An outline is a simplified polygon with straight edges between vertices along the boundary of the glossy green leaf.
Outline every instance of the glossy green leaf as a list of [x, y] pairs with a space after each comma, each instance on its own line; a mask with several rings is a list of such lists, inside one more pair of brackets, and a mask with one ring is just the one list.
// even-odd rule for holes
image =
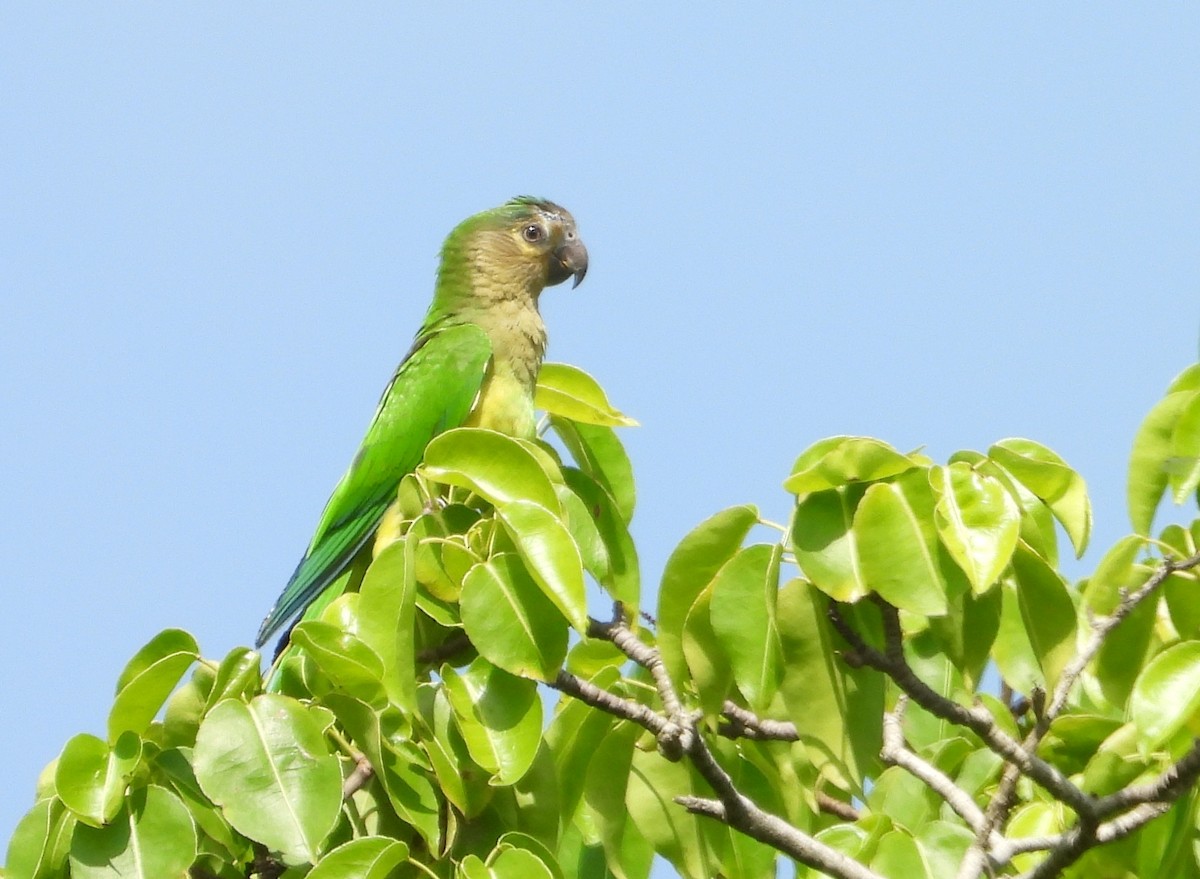
[[192, 748], [171, 748], [160, 752], [154, 756], [154, 767], [161, 775], [155, 776], [184, 803], [201, 833], [231, 857], [235, 857], [247, 847], [248, 843], [234, 832], [219, 809], [208, 800], [196, 780], [192, 763], [193, 757]]
[[108, 735], [110, 741], [114, 741], [124, 732], [144, 733], [177, 684], [199, 655], [199, 649], [194, 638], [187, 632], [176, 629], [168, 629], [158, 634], [140, 650], [126, 666], [118, 681], [116, 698], [109, 714]]
[[1001, 584], [1001, 608], [998, 628], [992, 650], [1001, 678], [1017, 692], [1028, 693], [1036, 686], [1044, 686], [1044, 680], [1022, 613], [1022, 603], [1019, 598], [1017, 583], [1012, 577], [1006, 577]]
[[88, 734], [77, 734], [67, 742], [58, 759], [55, 774], [55, 788], [64, 805], [82, 822], [94, 826], [106, 824], [114, 819], [124, 800], [126, 789], [141, 756], [141, 744], [137, 735], [131, 732], [122, 734], [111, 748], [105, 741]]
[[849, 785], [861, 796], [865, 779], [877, 764], [882, 740], [883, 682], [879, 675], [867, 669], [851, 669], [841, 660], [839, 652], [844, 644], [833, 631], [826, 610], [829, 601], [809, 583], [796, 579], [785, 584], [779, 593], [776, 612], [783, 664], [783, 674], [780, 687], [790, 717], [796, 724], [818, 767], [831, 762]]
[[397, 868], [409, 858], [409, 847], [403, 842], [379, 836], [366, 836], [354, 839], [334, 849], [322, 858], [308, 875], [307, 879], [389, 879]]
[[842, 436], [825, 439], [813, 445], [799, 456], [783, 486], [786, 491], [798, 495], [835, 488], [851, 483], [875, 481], [898, 475], [917, 466], [917, 462], [883, 441], [867, 437]]
[[954, 876], [967, 850], [974, 841], [974, 834], [961, 824], [954, 824], [941, 820], [935, 820], [930, 822], [917, 831], [917, 843], [929, 876], [936, 878]]
[[501, 433], [479, 428], [459, 428], [437, 435], [426, 448], [423, 471], [435, 481], [467, 488], [497, 506], [517, 500], [531, 501], [552, 510], [558, 510], [557, 498], [551, 481], [536, 457], [517, 441]]
[[515, 500], [498, 507], [497, 514], [533, 579], [573, 626], [582, 634], [586, 633], [588, 622], [582, 560], [577, 546], [563, 521], [546, 507], [528, 500]]
[[637, 551], [629, 532], [628, 526], [610, 494], [589, 475], [575, 468], [564, 468], [565, 483], [579, 498], [590, 515], [603, 542], [608, 565], [607, 573], [597, 579], [612, 597], [623, 602], [631, 617], [635, 617], [640, 606], [640, 575]]
[[510, 553], [502, 553], [472, 567], [464, 580], [461, 607], [464, 628], [473, 645], [487, 660], [515, 675], [551, 681], [564, 661], [567, 653], [567, 628], [559, 611], [529, 574], [518, 557]]
[[1192, 572], [1176, 572], [1168, 577], [1162, 587], [1164, 599], [1169, 612], [1171, 622], [1176, 632], [1184, 639], [1200, 638], [1200, 579]]
[[[588, 769], [602, 741], [612, 730], [617, 720], [613, 716], [573, 699], [560, 700], [555, 716], [544, 736], [553, 758], [560, 791], [560, 801], [564, 819], [572, 818], [583, 794]], [[615, 667], [599, 671], [589, 682], [603, 689], [611, 689], [620, 676]]]
[[261, 669], [262, 657], [258, 652], [245, 647], [235, 647], [222, 661], [217, 670], [212, 687], [205, 702], [205, 709], [210, 708], [223, 698], [250, 698], [260, 693], [262, 682]]
[[676, 797], [684, 795], [710, 796], [707, 790], [697, 785], [684, 762], [673, 763], [665, 760], [655, 752], [634, 749], [626, 794], [626, 804], [630, 820], [652, 845], [657, 853], [668, 860], [685, 876], [712, 876], [714, 872], [706, 848], [702, 843], [696, 818], [675, 802]]
[[1083, 774], [1081, 788], [1092, 795], [1102, 796], [1114, 793], [1142, 774], [1148, 766], [1148, 759], [1138, 751], [1143, 737], [1133, 722], [1123, 724], [1104, 739], [1088, 762]]
[[349, 631], [322, 621], [305, 621], [298, 624], [290, 635], [291, 641], [306, 651], [312, 660], [333, 683], [349, 693], [370, 703], [382, 702], [384, 695], [383, 683], [384, 665], [379, 656], [361, 640]]
[[384, 548], [369, 566], [360, 588], [359, 609], [359, 636], [381, 661], [383, 669], [382, 681], [388, 700], [393, 704], [408, 711], [415, 711], [415, 619], [416, 597], [414, 546], [412, 541], [405, 539], [391, 544]]
[[1062, 577], [1039, 556], [1023, 545], [1019, 545], [1012, 558], [1012, 570], [1018, 586], [1017, 595], [1022, 619], [1031, 645], [1044, 677], [1044, 687], [1048, 692], [1053, 689], [1062, 670], [1074, 654], [1077, 613], [1066, 584]]
[[648, 874], [653, 854], [652, 846], [639, 831], [635, 822], [631, 820], [626, 804], [633, 754], [641, 729], [630, 722], [622, 721], [617, 723], [599, 745], [588, 769], [584, 792], [584, 798], [590, 819], [616, 876], [626, 879], [644, 879]]
[[541, 702], [534, 682], [514, 676], [479, 658], [465, 670], [460, 672], [449, 666], [443, 666], [441, 671], [447, 694], [460, 730], [473, 759], [495, 776], [495, 785], [512, 785], [528, 771], [536, 756], [541, 738]]
[[542, 364], [538, 377], [534, 401], [535, 406], [552, 415], [561, 416], [576, 422], [613, 427], [620, 426], [636, 426], [637, 422], [621, 413], [612, 406], [600, 385], [592, 376], [576, 367], [560, 363], [547, 362]]
[[922, 853], [916, 841], [908, 832], [894, 830], [883, 835], [879, 841], [875, 855], [871, 861], [870, 868], [888, 879], [941, 879], [930, 872]]
[[1148, 753], [1162, 744], [1186, 724], [1192, 723], [1200, 707], [1200, 641], [1184, 641], [1167, 648], [1153, 658], [1144, 668], [1134, 684], [1129, 703], [1130, 718], [1139, 731], [1139, 745], [1142, 753]]
[[544, 861], [531, 851], [520, 848], [506, 848], [501, 850], [493, 857], [489, 857], [487, 865], [489, 879], [554, 879], [553, 872]]
[[565, 523], [579, 550], [585, 570], [601, 584], [611, 580], [611, 564], [609, 560], [607, 547], [597, 524], [596, 517], [579, 496], [572, 490], [564, 485], [557, 487], [560, 505], [563, 511]]
[[752, 709], [765, 710], [777, 690], [780, 675], [779, 640], [775, 617], [775, 609], [782, 548], [778, 545], [757, 544], [741, 550], [719, 570], [714, 578], [710, 612], [712, 628], [730, 662], [734, 679]]
[[1105, 699], [1116, 709], [1124, 709], [1136, 679], [1148, 658], [1151, 651], [1158, 609], [1156, 601], [1143, 601], [1130, 612], [1115, 629], [1109, 633], [1094, 660], [1093, 671]]
[[8, 879], [57, 879], [63, 875], [71, 836], [76, 821], [58, 798], [46, 798], [38, 801], [33, 808], [22, 817], [9, 841], [5, 861]]
[[794, 511], [791, 540], [797, 563], [814, 585], [837, 601], [853, 602], [867, 595], [870, 590], [863, 576], [858, 556], [857, 537], [852, 528], [855, 510], [866, 489], [862, 486], [849, 486], [841, 489], [813, 492], [800, 499]]
[[937, 561], [938, 546], [934, 522], [933, 496], [927, 491], [920, 496], [913, 487], [907, 492], [895, 483], [878, 483], [869, 487], [855, 511], [852, 528], [861, 577], [868, 587], [897, 608], [922, 615], [940, 615], [947, 612], [946, 584]]
[[674, 680], [685, 680], [687, 668], [682, 645], [682, 637], [685, 621], [696, 599], [712, 580], [718, 570], [735, 554], [748, 533], [758, 520], [758, 511], [754, 506], [743, 505], [728, 508], [710, 517], [695, 528], [680, 542], [666, 562], [659, 591], [657, 615], [658, 627], [658, 646], [663, 663]]
[[468, 819], [476, 818], [489, 804], [496, 789], [487, 784], [491, 775], [473, 760], [468, 747], [457, 725], [444, 687], [424, 684], [418, 692], [426, 727], [432, 731], [432, 735], [423, 736], [422, 744], [431, 764], [442, 795]]
[[688, 670], [688, 677], [695, 688], [702, 708], [715, 715], [720, 713], [724, 700], [731, 698], [734, 677], [732, 663], [713, 627], [712, 600], [715, 581], [702, 591], [689, 612], [683, 627], [682, 647]]
[[1099, 562], [1086, 587], [1084, 597], [1088, 607], [1093, 613], [1106, 615], [1112, 612], [1120, 602], [1123, 592], [1130, 591], [1143, 583], [1147, 576], [1143, 567], [1136, 564], [1138, 555], [1146, 544], [1146, 538], [1138, 535], [1127, 535], [1116, 542]]
[[174, 794], [159, 786], [150, 785], [134, 792], [111, 823], [99, 829], [82, 824], [76, 826], [70, 849], [71, 875], [74, 879], [160, 879], [183, 876], [195, 859], [197, 851], [195, 828], [185, 806]]
[[581, 469], [590, 476], [610, 494], [626, 525], [632, 519], [636, 501], [636, 490], [630, 461], [622, 443], [613, 428], [584, 424], [552, 417], [550, 423]]
[[943, 467], [934, 467], [930, 472], [930, 480], [936, 496], [935, 521], [942, 543], [965, 573], [975, 592], [984, 592], [997, 580], [1008, 564], [1018, 540], [1020, 512], [1015, 501], [998, 480], [978, 473], [965, 464], [958, 463]]
[[1174, 426], [1171, 439], [1171, 458], [1168, 468], [1168, 480], [1173, 492], [1173, 499], [1176, 504], [1183, 504], [1193, 495], [1200, 484], [1200, 393], [1184, 405]]
[[1010, 438], [998, 442], [990, 448], [988, 454], [1049, 507], [1068, 535], [1078, 558], [1084, 552], [1090, 536], [1092, 521], [1092, 513], [1085, 482], [1081, 476], [1069, 467], [1063, 459], [1047, 447], [1028, 439]]
[[315, 863], [322, 842], [333, 828], [341, 808], [343, 782], [337, 758], [329, 753], [320, 722], [304, 706], [288, 697], [264, 693], [248, 703], [227, 699], [214, 707], [201, 724], [193, 754], [196, 779], [207, 796], [224, 810], [225, 816], [237, 831], [282, 854], [290, 862]]
[[1130, 459], [1127, 481], [1127, 504], [1133, 529], [1138, 534], [1149, 536], [1157, 508], [1167, 488], [1173, 453], [1173, 438], [1175, 426], [1185, 408], [1200, 400], [1200, 395], [1195, 387], [1170, 393], [1156, 404], [1146, 416], [1136, 433]]

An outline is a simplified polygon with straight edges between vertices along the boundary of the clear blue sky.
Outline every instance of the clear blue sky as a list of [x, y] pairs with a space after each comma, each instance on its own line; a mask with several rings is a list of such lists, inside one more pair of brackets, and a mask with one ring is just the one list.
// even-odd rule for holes
[[650, 591], [672, 546], [694, 523], [723, 506], [748, 500], [783, 518], [789, 502], [779, 487], [798, 451], [827, 434], [866, 433], [938, 456], [1016, 434], [1047, 442], [1087, 477], [1097, 509], [1096, 550], [1125, 533], [1124, 470], [1134, 427], [1174, 374], [1197, 358], [1200, 315], [1200, 8], [1181, 4], [1002, 8], [973, 4], [737, 5], [702, 16], [695, 4], [486, 5], [312, 4], [11, 3], [0, 9], [0, 544], [4, 561], [0, 648], [0, 841], [30, 805], [36, 773], [75, 731], [102, 732], [116, 676], [133, 651], [164, 626], [189, 628], [213, 658], [250, 639], [293, 566], [427, 304], [440, 240], [459, 219], [522, 192], [547, 196], [572, 209], [592, 256], [586, 284], [543, 297], [553, 357], [589, 369], [643, 426], [626, 434], [641, 492], [635, 528]]

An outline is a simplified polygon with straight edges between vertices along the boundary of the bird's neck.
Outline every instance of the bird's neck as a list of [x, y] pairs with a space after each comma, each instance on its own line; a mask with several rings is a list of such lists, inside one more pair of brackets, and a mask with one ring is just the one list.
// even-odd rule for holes
[[546, 329], [538, 309], [538, 297], [544, 285], [544, 278], [514, 271], [509, 265], [477, 259], [462, 260], [456, 270], [443, 270], [439, 275], [434, 309], [454, 323], [470, 322], [476, 324], [488, 334], [493, 349], [493, 371], [513, 377], [532, 394], [547, 342]]

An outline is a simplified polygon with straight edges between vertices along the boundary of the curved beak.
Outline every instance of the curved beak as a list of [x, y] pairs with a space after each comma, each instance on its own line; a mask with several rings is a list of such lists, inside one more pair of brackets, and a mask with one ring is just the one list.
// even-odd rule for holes
[[586, 275], [588, 264], [588, 255], [587, 250], [582, 241], [577, 238], [573, 240], [566, 241], [553, 252], [549, 273], [548, 284], [555, 285], [565, 281], [569, 276], [574, 278], [572, 288], [577, 287]]

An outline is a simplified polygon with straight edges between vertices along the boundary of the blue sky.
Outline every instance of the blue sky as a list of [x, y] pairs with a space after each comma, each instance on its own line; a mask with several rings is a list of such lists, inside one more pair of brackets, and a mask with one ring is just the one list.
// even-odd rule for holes
[[780, 486], [797, 452], [828, 434], [865, 433], [940, 457], [1017, 434], [1048, 443], [1086, 476], [1097, 508], [1093, 560], [1127, 529], [1123, 478], [1133, 430], [1174, 374], [1198, 358], [1200, 314], [1200, 8], [1185, 6], [784, 5], [733, 5], [701, 15], [694, 4], [495, 7], [430, 4], [408, 13], [398, 4], [6, 4], [0, 12], [0, 461], [0, 545], [4, 562], [0, 649], [0, 840], [30, 805], [36, 773], [76, 731], [102, 732], [118, 671], [142, 643], [168, 625], [192, 630], [210, 657], [249, 641], [294, 564], [427, 305], [440, 240], [459, 219], [521, 193], [544, 195], [572, 209], [592, 257], [586, 284], [543, 296], [552, 358], [585, 367], [642, 426], [625, 434], [640, 486], [635, 527], [648, 591], [678, 538], [712, 511], [746, 500], [783, 519], [789, 503]]

